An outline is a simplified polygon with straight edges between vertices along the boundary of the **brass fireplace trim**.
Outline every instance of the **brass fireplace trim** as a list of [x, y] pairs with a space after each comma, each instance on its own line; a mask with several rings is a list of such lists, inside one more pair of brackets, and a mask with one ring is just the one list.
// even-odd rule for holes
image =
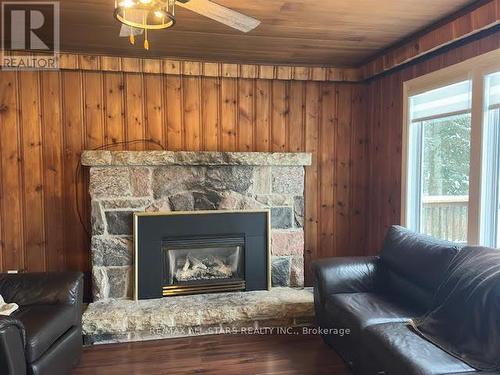
[[[224, 214], [235, 213], [265, 213], [267, 218], [267, 261], [268, 265], [267, 274], [267, 290], [271, 290], [271, 269], [272, 265], [271, 250], [271, 213], [270, 209], [256, 209], [254, 210], [211, 210], [189, 211], [177, 211], [141, 212], [134, 212], [133, 217], [133, 227], [134, 249], [134, 300], [138, 301], [138, 266], [137, 262], [138, 256], [138, 243], [136, 235], [138, 231], [138, 218], [144, 216], [161, 216], [184, 215]], [[210, 289], [210, 291], [216, 292], [223, 291], [240, 290], [242, 289], [232, 289], [229, 287], [220, 290]], [[163, 289], [163, 296], [170, 296], [174, 294], [166, 294], [165, 287]], [[181, 293], [176, 294], [181, 296]]]
[[188, 288], [194, 290], [210, 289], [210, 288], [214, 287], [228, 286], [241, 287], [245, 287], [245, 283], [244, 279], [239, 281], [214, 283], [192, 284], [194, 285], [179, 286], [171, 285], [162, 287], [163, 290], [171, 290], [184, 289]]
[[163, 296], [167, 296], [184, 295], [197, 293], [208, 292], [235, 291], [243, 291], [245, 288], [245, 281], [239, 281], [235, 282], [219, 283], [207, 284], [202, 284], [194, 286], [163, 286]]

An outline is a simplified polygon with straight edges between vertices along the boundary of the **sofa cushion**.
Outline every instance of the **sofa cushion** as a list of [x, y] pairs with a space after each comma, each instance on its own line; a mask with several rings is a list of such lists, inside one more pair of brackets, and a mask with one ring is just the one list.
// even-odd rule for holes
[[351, 338], [357, 339], [357, 337], [364, 328], [371, 325], [389, 322], [405, 322], [412, 318], [420, 316], [423, 312], [401, 304], [393, 300], [388, 296], [372, 293], [350, 293], [348, 294], [336, 294], [328, 296], [326, 302], [325, 309], [332, 326], [340, 328], [349, 328], [351, 331]]
[[[389, 375], [431, 375], [475, 372], [475, 370], [463, 362], [443, 351], [430, 342], [422, 338], [403, 323], [386, 323], [369, 326], [364, 330], [361, 343], [366, 357], [363, 362], [365, 366], [370, 367], [364, 370], [368, 373], [383, 373]], [[378, 364], [384, 364], [378, 368], [373, 368]]]
[[386, 236], [380, 257], [382, 266], [380, 272], [379, 279], [382, 283], [383, 288], [396, 294], [401, 297], [419, 304], [424, 308], [428, 306], [435, 291], [442, 281], [444, 275], [451, 261], [460, 250], [460, 246], [458, 244], [436, 239], [426, 235], [413, 232], [400, 226], [392, 226]]
[[386, 294], [391, 295], [393, 299], [401, 301], [414, 306], [418, 306], [418, 308], [424, 311], [428, 310], [432, 303], [433, 296], [435, 292], [420, 286], [409, 279], [401, 276], [401, 275], [389, 269], [386, 269], [381, 277], [384, 279], [384, 287], [378, 291]]
[[324, 340], [337, 351], [338, 354], [356, 371], [360, 366], [360, 345], [361, 333], [364, 328], [372, 324], [395, 321], [400, 322], [408, 321], [412, 317], [419, 316], [421, 312], [410, 309], [397, 303], [386, 296], [373, 293], [348, 293], [344, 294], [334, 294], [327, 296], [322, 316], [322, 328], [327, 328], [350, 329], [349, 333], [342, 336], [338, 335], [324, 335]]
[[72, 327], [74, 320], [74, 307], [67, 305], [30, 305], [21, 307], [15, 314], [15, 317], [23, 323], [26, 331], [26, 357], [28, 364], [36, 361], [44, 353], [48, 350], [53, 343]]

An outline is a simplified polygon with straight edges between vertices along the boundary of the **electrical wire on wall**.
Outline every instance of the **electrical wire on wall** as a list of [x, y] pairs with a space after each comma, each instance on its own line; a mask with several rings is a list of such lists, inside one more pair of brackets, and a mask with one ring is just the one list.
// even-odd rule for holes
[[[90, 231], [82, 215], [79, 199], [79, 186], [78, 182], [82, 176], [82, 167], [81, 160], [79, 160], [75, 172], [75, 197], [76, 209], [79, 220], [86, 234], [90, 237]], [[162, 150], [166, 151], [166, 148], [159, 142], [149, 139], [138, 139], [134, 140], [112, 143], [103, 145], [99, 147], [92, 149], [92, 151], [105, 150], [109, 150], [115, 147], [122, 146], [127, 146], [139, 143], [144, 143], [153, 144], [160, 147]]]

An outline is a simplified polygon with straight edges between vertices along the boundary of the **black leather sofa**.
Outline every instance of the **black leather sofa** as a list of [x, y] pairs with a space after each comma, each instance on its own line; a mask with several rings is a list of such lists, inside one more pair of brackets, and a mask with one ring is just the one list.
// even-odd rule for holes
[[[420, 317], [426, 312], [451, 260], [462, 249], [456, 244], [437, 240], [427, 236], [414, 233], [398, 226], [392, 226], [388, 232], [380, 256], [368, 257], [333, 258], [319, 260], [313, 264], [315, 309], [318, 326], [323, 329], [323, 338], [350, 366], [356, 374], [422, 375], [472, 373], [477, 372], [465, 363], [442, 350], [408, 328], [406, 323], [409, 319]], [[341, 336], [332, 330], [341, 328], [350, 330], [350, 334]]]
[[45, 375], [61, 375], [68, 374], [79, 359], [82, 351], [81, 315], [83, 292], [83, 274], [67, 272], [63, 273], [42, 273], [0, 274], [0, 293], [4, 298], [6, 302], [16, 302], [21, 308], [9, 316], [0, 316], [0, 375], [22, 375], [26, 374]]

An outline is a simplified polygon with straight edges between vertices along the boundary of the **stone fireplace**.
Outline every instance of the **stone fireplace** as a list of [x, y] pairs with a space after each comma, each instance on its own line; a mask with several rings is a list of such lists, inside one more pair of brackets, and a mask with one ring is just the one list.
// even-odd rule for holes
[[[135, 281], [134, 270], [133, 221], [134, 213], [153, 213], [192, 212], [213, 210], [236, 211], [270, 211], [271, 264], [271, 280], [273, 286], [303, 286], [304, 257], [304, 167], [311, 164], [311, 155], [303, 153], [264, 153], [133, 151], [85, 151], [82, 155], [82, 165], [90, 168], [90, 188], [92, 216], [92, 240], [91, 250], [94, 300], [133, 298]], [[237, 238], [233, 238], [233, 253], [228, 252], [231, 246], [221, 250], [219, 255], [227, 260], [223, 266], [228, 267], [237, 253]], [[180, 246], [163, 237], [163, 245], [159, 247], [165, 250], [166, 257], [176, 256], [167, 249]], [[184, 277], [189, 276], [189, 265], [184, 267]], [[229, 272], [220, 265], [219, 272]], [[187, 260], [185, 253], [180, 262]], [[183, 277], [181, 273], [176, 273], [179, 278]], [[201, 259], [190, 259], [195, 262]]]

